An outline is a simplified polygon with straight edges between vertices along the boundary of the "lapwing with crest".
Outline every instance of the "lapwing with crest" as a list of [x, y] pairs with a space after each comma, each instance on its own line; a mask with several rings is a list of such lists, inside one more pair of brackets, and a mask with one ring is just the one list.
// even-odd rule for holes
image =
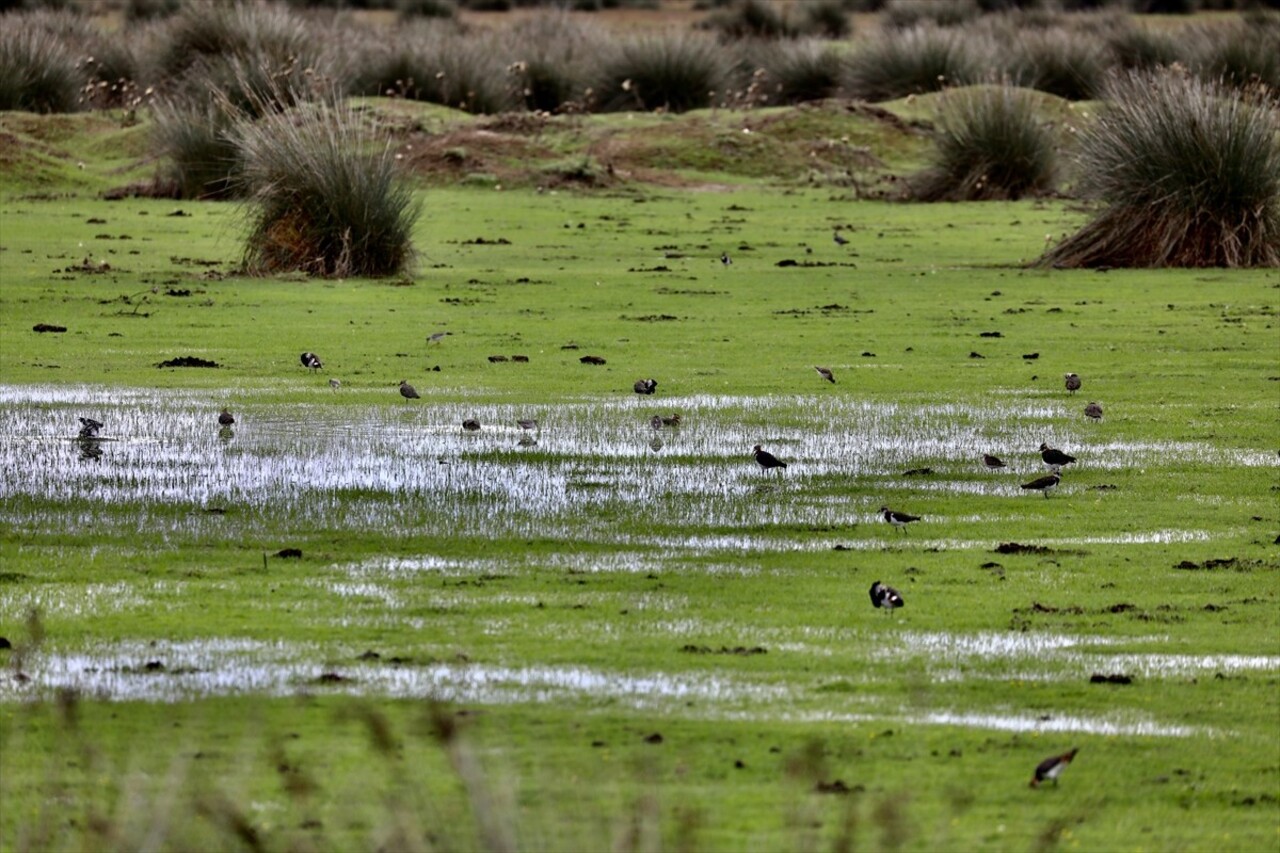
[[920, 516], [913, 515], [903, 512], [892, 510], [886, 506], [882, 506], [879, 511], [884, 521], [903, 530], [904, 534], [908, 524], [921, 520]]
[[1079, 376], [1075, 373], [1066, 373], [1064, 376], [1064, 385], [1067, 391], [1073, 394], [1080, 389], [1082, 382]]
[[772, 454], [762, 449], [762, 445], [756, 445], [752, 448], [755, 460], [765, 472], [775, 468], [783, 469], [787, 468], [787, 463], [780, 460]]
[[319, 356], [312, 352], [303, 352], [300, 356], [301, 365], [314, 371], [321, 369], [323, 365]]
[[1052, 473], [1021, 485], [1021, 489], [1039, 491], [1048, 499], [1050, 493], [1059, 485], [1061, 477], [1056, 468]]
[[633, 384], [633, 389], [637, 394], [646, 395], [650, 395], [654, 394], [658, 383], [655, 379], [648, 378], [638, 380]]
[[1046, 443], [1042, 442], [1040, 449], [1042, 459], [1045, 465], [1056, 472], [1064, 466], [1076, 462], [1076, 458], [1050, 446]]
[[904, 600], [897, 590], [876, 580], [871, 586], [869, 592], [871, 601], [874, 607], [878, 609], [882, 608], [889, 611], [904, 606]]
[[984, 453], [982, 458], [984, 466], [989, 470], [996, 470], [1007, 467], [1007, 464], [997, 456], [990, 454]]

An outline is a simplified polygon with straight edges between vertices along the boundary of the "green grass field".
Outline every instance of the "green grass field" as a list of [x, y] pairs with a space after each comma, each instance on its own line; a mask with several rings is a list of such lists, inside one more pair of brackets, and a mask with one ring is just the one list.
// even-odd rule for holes
[[[919, 206], [854, 200], [846, 189], [701, 171], [690, 155], [666, 185], [630, 182], [588, 192], [436, 185], [424, 188], [414, 275], [378, 281], [238, 277], [244, 217], [230, 204], [97, 198], [101, 188], [146, 176], [137, 129], [7, 115], [3, 126], [29, 141], [0, 186], [0, 634], [14, 645], [0, 656], [0, 849], [1272, 850], [1280, 840], [1280, 427], [1280, 277], [1275, 270], [1055, 271], [1026, 266], [1086, 217], [1066, 201]], [[1078, 457], [1049, 499], [1018, 487], [1042, 474], [1041, 441]], [[1057, 785], [1027, 786], [1038, 761], [1077, 746], [1081, 752]], [[907, 606], [890, 614], [872, 608], [866, 590], [878, 579], [901, 590]], [[901, 532], [878, 518], [882, 504], [924, 517]], [[102, 441], [76, 441], [79, 416], [103, 421]], [[757, 443], [790, 464], [764, 473], [751, 457]], [[186, 356], [217, 363], [210, 368], [156, 366]], [[302, 351], [321, 354], [322, 372], [300, 365]], [[1008, 469], [986, 471], [982, 453], [1001, 455]], [[681, 424], [653, 429], [651, 417], [678, 413]], [[632, 383], [652, 376], [658, 392], [640, 397]], [[1083, 377], [1078, 394], [1063, 389], [1064, 372]], [[1105, 407], [1099, 423], [1082, 414], [1089, 400]], [[400, 398], [404, 378], [423, 398]], [[238, 422], [219, 430], [224, 405]]]

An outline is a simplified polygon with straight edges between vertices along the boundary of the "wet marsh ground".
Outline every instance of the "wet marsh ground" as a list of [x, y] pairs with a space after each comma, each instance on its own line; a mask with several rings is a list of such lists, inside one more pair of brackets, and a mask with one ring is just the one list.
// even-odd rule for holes
[[[437, 190], [426, 193], [418, 273], [400, 281], [251, 280], [234, 274], [240, 220], [223, 204], [5, 197], [0, 302], [0, 634], [12, 642], [0, 680], [0, 847], [504, 848], [830, 849], [1271, 849], [1278, 835], [1280, 372], [1280, 276], [1271, 271], [1060, 272], [1019, 267], [1082, 217], [1058, 204], [902, 206], [854, 202], [835, 192], [745, 188], [596, 194]], [[1078, 457], [1049, 499], [1019, 488], [1042, 473], [1041, 441]], [[1057, 788], [1028, 789], [1032, 767], [1071, 746], [1082, 751]], [[872, 609], [866, 590], [877, 579], [899, 588], [907, 606], [890, 614]], [[883, 504], [924, 517], [901, 532], [878, 518]], [[759, 443], [790, 465], [762, 472], [750, 454]], [[80, 415], [104, 422], [98, 441], [77, 440]], [[215, 361], [217, 368], [157, 368], [182, 356]], [[298, 363], [303, 350], [322, 355], [319, 373]], [[1062, 388], [1067, 370], [1084, 377], [1077, 395]], [[398, 380], [413, 382], [423, 399], [402, 400]], [[982, 453], [999, 454], [1010, 467], [986, 471]], [[659, 380], [653, 397], [631, 390], [644, 377]], [[1100, 423], [1082, 414], [1090, 399], [1105, 406]], [[680, 425], [652, 427], [651, 417], [678, 413]], [[218, 429], [223, 405], [238, 423]]]

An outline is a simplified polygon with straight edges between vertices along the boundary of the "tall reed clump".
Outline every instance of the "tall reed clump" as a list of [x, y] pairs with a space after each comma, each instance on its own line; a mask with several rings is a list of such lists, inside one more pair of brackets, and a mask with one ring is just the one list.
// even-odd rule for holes
[[1211, 27], [1189, 27], [1183, 36], [1190, 67], [1203, 79], [1218, 80], [1237, 86], [1246, 86], [1260, 82], [1274, 91], [1280, 91], [1280, 15], [1255, 12], [1243, 20]]
[[843, 66], [840, 54], [827, 43], [813, 40], [757, 43], [748, 54], [747, 62], [750, 67], [762, 70], [760, 85], [762, 102], [770, 104], [792, 104], [832, 97], [838, 94], [842, 84]]
[[0, 30], [0, 110], [17, 110], [41, 113], [59, 113], [77, 111], [80, 106], [81, 90], [85, 83], [85, 78], [73, 57], [56, 34], [42, 28], [24, 26], [17, 17], [11, 17]]
[[1070, 267], [1247, 267], [1280, 265], [1280, 114], [1274, 94], [1260, 87], [1242, 91], [1176, 71], [1151, 74], [1132, 72], [1114, 77], [1107, 89], [1107, 104], [1095, 125], [1081, 136], [1078, 162], [1082, 192], [1102, 200], [1104, 207], [1094, 220], [1043, 255], [1042, 264]]
[[635, 109], [648, 111], [661, 109], [678, 112], [707, 107], [722, 90], [727, 77], [726, 59], [713, 42], [691, 34], [665, 34], [636, 37], [617, 44], [601, 58], [597, 74], [596, 96], [598, 108], [607, 111]]
[[251, 206], [251, 230], [245, 249], [245, 269], [260, 274], [293, 271], [328, 277], [385, 276], [405, 271], [412, 258], [412, 231], [420, 212], [410, 185], [400, 173], [389, 145], [373, 151], [359, 115], [349, 107], [305, 104], [294, 110], [236, 126], [235, 141], [242, 165], [239, 180]]
[[846, 88], [851, 96], [874, 102], [939, 90], [950, 86], [966, 84], [977, 79], [980, 72], [980, 65], [970, 40], [955, 31], [931, 26], [921, 26], [906, 30], [887, 30], [882, 38], [866, 41], [846, 58]]
[[605, 32], [561, 12], [541, 15], [514, 24], [506, 33], [506, 45], [502, 54], [513, 58], [507, 69], [515, 89], [516, 99], [531, 111], [556, 112], [582, 108], [588, 87], [591, 60], [607, 37]]
[[1012, 200], [1051, 192], [1055, 184], [1056, 142], [1051, 132], [1037, 117], [1031, 92], [1005, 84], [956, 91], [946, 94], [936, 132], [936, 145], [931, 166], [909, 181], [911, 197], [923, 201]]
[[1004, 67], [1011, 80], [1018, 85], [1056, 95], [1069, 100], [1090, 100], [1097, 96], [1104, 82], [1110, 57], [1099, 40], [1086, 33], [1062, 27], [1019, 33], [999, 52], [1009, 57]]

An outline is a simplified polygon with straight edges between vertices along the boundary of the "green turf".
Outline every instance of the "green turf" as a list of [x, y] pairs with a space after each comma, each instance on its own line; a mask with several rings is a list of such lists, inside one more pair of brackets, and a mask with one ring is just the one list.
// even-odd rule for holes
[[[238, 277], [242, 217], [222, 203], [97, 200], [97, 178], [64, 196], [9, 182], [0, 201], [0, 462], [0, 634], [14, 643], [0, 687], [0, 848], [526, 849], [904, 849], [1270, 850], [1280, 836], [1277, 447], [1280, 363], [1276, 270], [1051, 271], [1023, 266], [1085, 217], [1068, 203], [911, 206], [852, 201], [845, 191], [764, 186], [664, 189], [629, 184], [593, 193], [461, 188], [424, 189], [416, 270], [400, 280], [321, 281]], [[1044, 440], [1080, 457], [1048, 500], [1017, 488], [1043, 471], [1035, 448]], [[1082, 751], [1057, 788], [1027, 787], [1036, 762], [1076, 745]], [[908, 606], [890, 616], [872, 609], [865, 589], [877, 578], [900, 588]], [[97, 460], [73, 440], [81, 414], [106, 423]], [[759, 442], [791, 463], [783, 474], [759, 472], [749, 452]], [[925, 516], [903, 533], [876, 519], [882, 503]], [[520, 447], [516, 417], [539, 417], [536, 446]], [[181, 355], [217, 361], [218, 369], [156, 367]], [[682, 426], [652, 430], [649, 417], [679, 411]], [[215, 415], [226, 404], [239, 422], [220, 437]], [[1010, 471], [984, 471], [981, 452], [1003, 455]], [[326, 360], [314, 376], [297, 361], [305, 349]], [[1042, 553], [995, 554], [1007, 542], [1043, 547]], [[1131, 676], [1131, 684], [1090, 684], [1092, 674]], [[631, 391], [643, 376], [660, 382], [652, 398]], [[401, 400], [398, 380], [412, 381], [424, 399]], [[1074, 397], [1061, 386], [1067, 370], [1085, 380]], [[1083, 417], [1088, 400], [1104, 404], [1102, 423]]]

